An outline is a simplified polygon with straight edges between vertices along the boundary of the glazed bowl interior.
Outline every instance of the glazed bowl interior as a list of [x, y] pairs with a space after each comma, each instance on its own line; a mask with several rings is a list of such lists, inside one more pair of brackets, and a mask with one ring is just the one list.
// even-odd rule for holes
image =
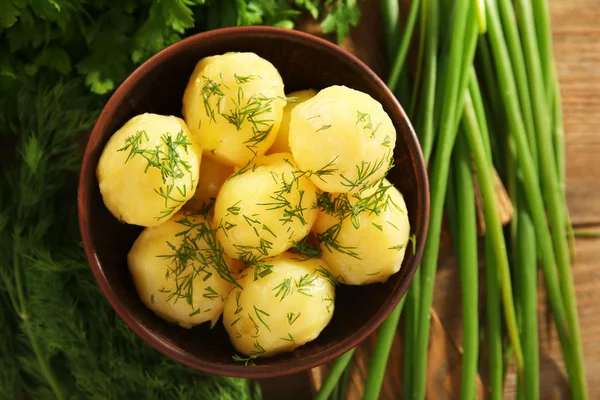
[[[377, 328], [404, 294], [417, 267], [424, 247], [429, 208], [429, 197], [426, 171], [415, 134], [403, 110], [381, 80], [360, 61], [336, 46], [310, 35], [282, 29], [261, 27], [226, 28], [197, 35], [175, 44], [156, 55], [135, 71], [117, 90], [106, 105], [95, 126], [86, 150], [79, 188], [79, 209], [80, 225], [87, 255], [93, 272], [101, 288], [114, 308], [135, 332], [161, 352], [196, 369], [224, 375], [256, 378], [276, 376], [305, 370], [330, 360], [355, 346]], [[220, 321], [211, 331], [206, 323], [188, 330], [167, 323], [147, 309], [138, 297], [127, 267], [126, 255], [142, 228], [120, 223], [104, 206], [99, 190], [95, 170], [102, 151], [110, 136], [132, 117], [145, 112], [181, 116], [182, 96], [189, 77], [200, 58], [233, 51], [253, 52], [273, 63], [283, 78], [286, 92], [309, 88], [320, 89], [333, 85], [344, 85], [367, 93], [380, 102], [392, 119], [397, 131], [395, 155], [396, 164], [387, 177], [405, 196], [412, 232], [416, 238], [416, 251], [408, 250], [401, 269], [385, 283], [358, 287], [341, 286], [336, 289], [336, 305], [333, 319], [317, 339], [291, 352], [271, 358], [257, 360], [255, 366], [245, 366], [232, 360], [235, 351]]]

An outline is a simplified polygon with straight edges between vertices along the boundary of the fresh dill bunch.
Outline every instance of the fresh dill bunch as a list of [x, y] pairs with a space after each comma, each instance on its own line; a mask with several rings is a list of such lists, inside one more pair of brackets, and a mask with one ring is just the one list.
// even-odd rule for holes
[[4, 169], [0, 181], [0, 320], [2, 326], [0, 333], [0, 394], [3, 398], [12, 399], [24, 396], [35, 399], [84, 399], [95, 398], [118, 399], [163, 399], [168, 398], [195, 399], [245, 399], [258, 398], [258, 394], [246, 380], [205, 375], [192, 370], [165, 357], [146, 344], [122, 321], [105, 300], [90, 271], [81, 243], [77, 224], [76, 195], [77, 173], [80, 163], [79, 137], [89, 131], [96, 116], [95, 107], [87, 102], [83, 82], [66, 83], [49, 88], [45, 85], [25, 86], [14, 100], [18, 113], [3, 116], [7, 131], [0, 138], [2, 144], [15, 143], [16, 152]]

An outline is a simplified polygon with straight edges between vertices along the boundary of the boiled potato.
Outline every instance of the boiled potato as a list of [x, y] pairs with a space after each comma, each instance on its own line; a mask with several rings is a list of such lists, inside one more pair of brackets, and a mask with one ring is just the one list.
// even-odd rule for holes
[[287, 95], [289, 100], [283, 110], [283, 117], [275, 141], [269, 150], [268, 154], [280, 153], [283, 152], [290, 153], [291, 151], [289, 145], [289, 129], [291, 114], [296, 105], [313, 97], [318, 93], [315, 90], [309, 89], [308, 90], [304, 90], [293, 92]]
[[159, 225], [166, 221], [182, 207], [194, 194], [198, 180], [198, 172], [202, 154], [200, 148], [194, 143], [184, 122], [181, 118], [146, 113], [135, 117], [130, 120], [110, 138], [102, 153], [96, 171], [100, 189], [104, 203], [108, 209], [115, 217], [124, 222], [147, 227]]
[[233, 166], [244, 166], [256, 156], [263, 155], [275, 140], [286, 102], [284, 96], [283, 82], [276, 68], [269, 62], [253, 53], [227, 53], [223, 55], [206, 57], [197, 64], [184, 93], [182, 114], [192, 133], [204, 149], [211, 152], [223, 163]]
[[223, 322], [232, 343], [239, 352], [249, 357], [266, 357], [292, 350], [316, 338], [330, 321], [334, 312], [335, 282], [331, 277], [323, 260], [317, 258], [303, 259], [294, 254], [286, 253], [265, 261], [269, 266], [271, 273], [255, 280], [253, 273], [249, 273], [239, 281], [241, 287], [233, 290], [225, 303]]
[[410, 231], [410, 226], [405, 202], [401, 193], [385, 179], [378, 184], [358, 194], [322, 194], [319, 200], [319, 213], [314, 229], [319, 239], [323, 258], [328, 264], [333, 275], [339, 278], [342, 283], [353, 285], [363, 285], [378, 282], [384, 282], [400, 269], [405, 253]]
[[311, 173], [310, 178], [321, 191], [338, 193], [357, 192], [373, 184], [384, 176], [389, 168], [396, 140], [396, 132], [391, 120], [380, 104], [369, 95], [343, 86], [332, 86], [322, 90], [314, 97], [298, 105], [292, 110], [289, 134], [289, 143], [293, 156], [301, 169]]
[[280, 153], [258, 158], [251, 166], [236, 173], [224, 183], [217, 197], [214, 210], [214, 224], [218, 227], [217, 234], [227, 255], [250, 263], [262, 258], [275, 256], [284, 252], [308, 234], [316, 218], [317, 211], [314, 205], [316, 201], [316, 188], [307, 177], [298, 171], [291, 154]]
[[214, 326], [222, 312], [225, 300], [233, 287], [236, 265], [226, 256], [222, 257], [214, 244], [208, 244], [203, 233], [209, 226], [207, 221], [202, 215], [195, 213], [180, 212], [161, 226], [146, 228], [136, 240], [128, 255], [128, 263], [138, 294], [145, 305], [162, 318], [187, 328], [208, 321]]
[[233, 174], [235, 168], [223, 164], [215, 160], [209, 155], [204, 155], [202, 161], [199, 176], [197, 188], [193, 198], [188, 201], [185, 205], [185, 209], [194, 210], [199, 210], [201, 209], [215, 199], [221, 187], [227, 178]]

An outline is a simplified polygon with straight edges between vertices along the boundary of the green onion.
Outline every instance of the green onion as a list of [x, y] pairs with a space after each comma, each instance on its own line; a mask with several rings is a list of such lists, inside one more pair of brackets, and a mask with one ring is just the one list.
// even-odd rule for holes
[[502, 400], [503, 371], [501, 325], [500, 308], [500, 293], [497, 276], [497, 269], [495, 263], [495, 256], [492, 242], [486, 238], [485, 243], [486, 265], [486, 270], [485, 274], [486, 280], [486, 308], [487, 326], [489, 369], [490, 400]]
[[549, 106], [543, 94], [547, 93], [544, 87], [541, 64], [539, 57], [536, 34], [533, 30], [535, 26], [530, 2], [523, 0], [518, 0], [517, 4], [520, 16], [523, 22], [520, 26], [522, 30], [523, 43], [526, 50], [525, 56], [532, 92], [537, 93], [533, 98], [534, 117], [537, 129], [537, 139], [542, 187], [546, 204], [557, 262], [560, 283], [572, 345], [574, 374], [573, 391], [577, 398], [587, 397], [587, 387], [583, 365], [582, 347], [580, 338], [579, 319], [577, 311], [575, 291], [571, 269], [566, 233], [567, 214], [565, 208], [565, 201], [559, 184], [551, 128]]
[[[487, 239], [492, 243], [495, 259], [495, 267], [498, 271], [508, 333], [514, 353], [519, 371], [523, 368], [522, 352], [519, 338], [513, 297], [508, 258], [498, 208], [496, 202], [493, 175], [493, 167], [486, 153], [482, 136], [487, 136], [487, 132], [480, 132], [471, 97], [468, 93], [465, 97], [465, 112], [464, 127], [474, 159], [484, 205], [484, 213]], [[472, 79], [476, 79], [473, 73]]]
[[439, 0], [425, 0], [422, 11], [427, 13], [426, 18], [426, 31], [424, 57], [424, 78], [421, 104], [422, 110], [419, 114], [418, 124], [421, 128], [419, 134], [425, 162], [428, 163], [429, 161], [435, 137], [434, 122], [434, 118], [436, 87], [436, 76], [438, 68], [438, 57], [437, 59], [439, 36], [439, 18], [438, 14]]
[[355, 349], [352, 349], [343, 355], [335, 359], [331, 364], [330, 369], [326, 378], [323, 382], [321, 387], [315, 395], [314, 400], [327, 400], [336, 386], [341, 376], [352, 359]]
[[372, 355], [367, 378], [364, 390], [363, 400], [373, 400], [378, 399], [385, 373], [387, 362], [395, 333], [406, 298], [405, 295], [396, 307], [388, 317], [382, 324], [379, 329], [379, 335]]
[[[570, 365], [574, 362], [579, 365], [578, 356], [572, 361], [571, 353], [576, 355], [580, 351], [572, 347], [578, 347], [579, 337], [578, 332], [573, 331], [576, 337], [572, 337], [571, 330], [567, 321], [556, 270], [556, 260], [551, 237], [544, 210], [544, 205], [534, 164], [529, 148], [526, 137], [524, 124], [516, 95], [516, 86], [507, 48], [500, 25], [499, 19], [492, 0], [488, 0], [488, 27], [498, 76], [499, 90], [502, 94], [507, 111], [507, 117], [512, 137], [514, 139], [527, 200], [535, 228], [551, 304], [560, 338], [570, 379], [574, 384], [573, 389], [575, 396], [582, 395], [586, 392], [584, 379], [581, 366]], [[546, 162], [546, 158], [540, 158], [541, 164]], [[574, 299], [570, 299], [570, 304], [574, 304]], [[552, 211], [549, 216], [554, 217]]]
[[411, 6], [405, 30], [403, 33], [402, 39], [398, 50], [395, 55], [390, 75], [388, 79], [387, 86], [393, 91], [395, 91], [398, 83], [398, 79], [403, 68], [403, 67], [414, 30], [414, 28], [417, 17], [420, 4], [420, 0], [414, 0], [411, 2]]
[[399, 1], [395, 0], [380, 0], [381, 10], [381, 14], [383, 22], [383, 27], [386, 43], [388, 58], [392, 58], [397, 47], [401, 36], [400, 19]]
[[474, 55], [474, 49], [464, 48], [463, 43], [472, 43], [466, 32], [471, 33], [471, 28], [476, 27], [473, 33], [475, 37], [477, 26], [475, 12], [472, 1], [464, 0], [456, 0], [454, 7], [454, 12], [452, 24], [454, 28], [451, 34], [450, 53], [448, 60], [442, 106], [439, 137], [437, 146], [438, 150], [434, 159], [430, 176], [431, 194], [431, 208], [429, 229], [421, 269], [422, 279], [421, 298], [419, 303], [420, 317], [415, 351], [413, 389], [413, 398], [423, 399], [425, 395], [427, 352], [430, 323], [429, 311], [432, 304], [434, 282], [440, 241], [441, 225], [449, 171], [448, 170], [452, 150], [456, 134], [456, 115], [457, 103], [461, 102], [467, 83], [466, 77], [461, 88], [461, 75], [463, 63], [471, 63]]
[[458, 233], [454, 237], [453, 243], [457, 246], [458, 259], [460, 274], [462, 296], [463, 318], [463, 347], [461, 385], [461, 400], [471, 400], [475, 398], [475, 386], [477, 374], [478, 352], [478, 289], [477, 230], [473, 183], [471, 169], [471, 163], [467, 141], [461, 134], [457, 139], [455, 149], [455, 159], [454, 163], [456, 195], [456, 216], [458, 228]]
[[513, 67], [522, 111], [530, 148], [537, 169], [538, 160], [535, 134], [535, 128], [529, 88], [529, 82], [526, 70], [524, 57], [517, 27], [517, 21], [512, 4], [512, 0], [498, 0], [500, 14], [504, 31], [506, 35], [506, 40]]
[[535, 230], [524, 201], [522, 193], [519, 193], [518, 205], [519, 219], [518, 228], [517, 255], [516, 278], [519, 286], [520, 300], [522, 308], [522, 322], [521, 342], [523, 346], [524, 366], [523, 378], [519, 383], [520, 391], [526, 399], [539, 399], [539, 361], [538, 338], [537, 309], [537, 254], [535, 240]]

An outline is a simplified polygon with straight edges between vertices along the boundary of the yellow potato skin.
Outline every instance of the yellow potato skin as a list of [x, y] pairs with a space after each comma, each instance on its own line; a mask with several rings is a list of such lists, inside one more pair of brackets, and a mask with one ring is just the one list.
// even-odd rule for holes
[[234, 168], [230, 166], [222, 164], [210, 156], [210, 154], [204, 154], [203, 157], [200, 169], [198, 183], [194, 196], [185, 204], [184, 208], [188, 210], [198, 210], [202, 209], [204, 205], [208, 204], [212, 200], [216, 198], [221, 187], [228, 177], [232, 175], [234, 171]]
[[[405, 254], [410, 232], [410, 225], [405, 202], [401, 193], [384, 179], [384, 187], [388, 187], [379, 208], [379, 214], [367, 210], [360, 212], [354, 222], [349, 218], [344, 218], [337, 239], [339, 245], [355, 253], [355, 257], [326, 244], [321, 241], [322, 258], [327, 262], [333, 275], [340, 278], [340, 282], [351, 285], [364, 285], [379, 282], [385, 282], [390, 276], [399, 271]], [[322, 234], [335, 225], [339, 223], [340, 219], [320, 209], [314, 228], [314, 233]], [[350, 204], [355, 205], [359, 201], [356, 195], [364, 199], [377, 189], [373, 188], [361, 193], [349, 197]], [[333, 199], [345, 195], [332, 195]]]
[[[202, 215], [182, 211], [162, 225], [145, 229], [136, 240], [128, 255], [128, 265], [139, 296], [146, 306], [165, 320], [176, 323], [186, 328], [210, 321], [213, 328], [222, 313], [225, 299], [233, 287], [233, 283], [227, 282], [218, 274], [214, 264], [203, 264], [196, 260], [189, 262], [185, 265], [163, 256], [175, 255], [175, 250], [169, 246], [169, 243], [179, 250], [183, 249], [181, 245], [184, 240], [181, 234], [189, 228], [181, 223], [184, 218], [195, 224], [208, 224]], [[193, 280], [193, 291], [190, 297], [179, 297], [175, 295], [177, 282], [181, 285], [185, 276], [193, 270], [200, 271]], [[226, 255], [222, 261], [222, 268], [228, 267], [235, 273], [234, 268], [238, 268]], [[204, 239], [194, 241], [203, 254], [207, 254], [208, 245]], [[196, 238], [199, 227], [191, 229], [188, 238]], [[209, 278], [205, 279], [210, 272]]]
[[[298, 105], [292, 110], [289, 134], [289, 147], [300, 169], [313, 172], [310, 178], [319, 189], [326, 192], [338, 193], [357, 192], [372, 184], [385, 176], [391, 162], [396, 141], [396, 131], [390, 118], [379, 103], [367, 94], [342, 86], [332, 86], [322, 90], [314, 97]], [[331, 173], [319, 176], [313, 173], [327, 168]]]
[[[300, 256], [290, 253], [286, 253], [266, 261], [271, 267], [271, 273], [261, 278], [255, 280], [251, 269], [239, 282], [243, 289], [235, 288], [226, 301], [223, 313], [223, 322], [232, 343], [239, 352], [247, 356], [267, 357], [292, 350], [316, 338], [327, 325], [333, 317], [335, 293], [334, 284], [322, 271], [328, 267], [323, 260], [315, 258], [302, 261]], [[283, 287], [286, 281], [289, 285], [289, 291]]]
[[[148, 227], [162, 224], [180, 209], [194, 194], [198, 180], [198, 173], [202, 155], [201, 149], [194, 143], [187, 127], [182, 119], [172, 116], [165, 116], [147, 113], [132, 118], [120, 129], [113, 134], [104, 149], [99, 161], [96, 172], [100, 190], [104, 203], [113, 216], [126, 223]], [[128, 138], [139, 137], [139, 150], [156, 151], [157, 147], [165, 154], [171, 153], [161, 137], [167, 134], [175, 141], [179, 132], [183, 132], [184, 137], [190, 144], [186, 146], [175, 146], [177, 156], [180, 160], [176, 164], [181, 176], [168, 176], [164, 181], [159, 167], [148, 167], [149, 163], [142, 154], [131, 154], [132, 147], [127, 148]], [[156, 191], [169, 191], [169, 185], [173, 185], [169, 199], [160, 196]], [[167, 162], [163, 160], [163, 166]]]
[[197, 64], [184, 92], [182, 113], [187, 124], [198, 142], [206, 151], [210, 151], [222, 163], [233, 166], [244, 166], [255, 157], [264, 154], [275, 140], [281, 121], [285, 104], [283, 82], [276, 68], [269, 62], [253, 53], [227, 53], [223, 55], [206, 57]]
[[292, 155], [285, 153], [279, 153], [258, 158], [253, 165], [240, 174], [235, 174], [224, 183], [217, 197], [214, 209], [214, 225], [218, 227], [217, 236], [228, 256], [250, 262], [257, 259], [275, 256], [284, 252], [308, 234], [316, 219], [317, 211], [315, 207], [317, 189], [306, 176], [299, 176]]
[[287, 102], [287, 103], [283, 110], [283, 115], [277, 136], [273, 144], [267, 153], [267, 154], [282, 153], [290, 153], [291, 151], [289, 145], [289, 130], [292, 110], [299, 104], [315, 96], [318, 93], [312, 89], [293, 92], [285, 96], [288, 98], [295, 98], [295, 100]]

